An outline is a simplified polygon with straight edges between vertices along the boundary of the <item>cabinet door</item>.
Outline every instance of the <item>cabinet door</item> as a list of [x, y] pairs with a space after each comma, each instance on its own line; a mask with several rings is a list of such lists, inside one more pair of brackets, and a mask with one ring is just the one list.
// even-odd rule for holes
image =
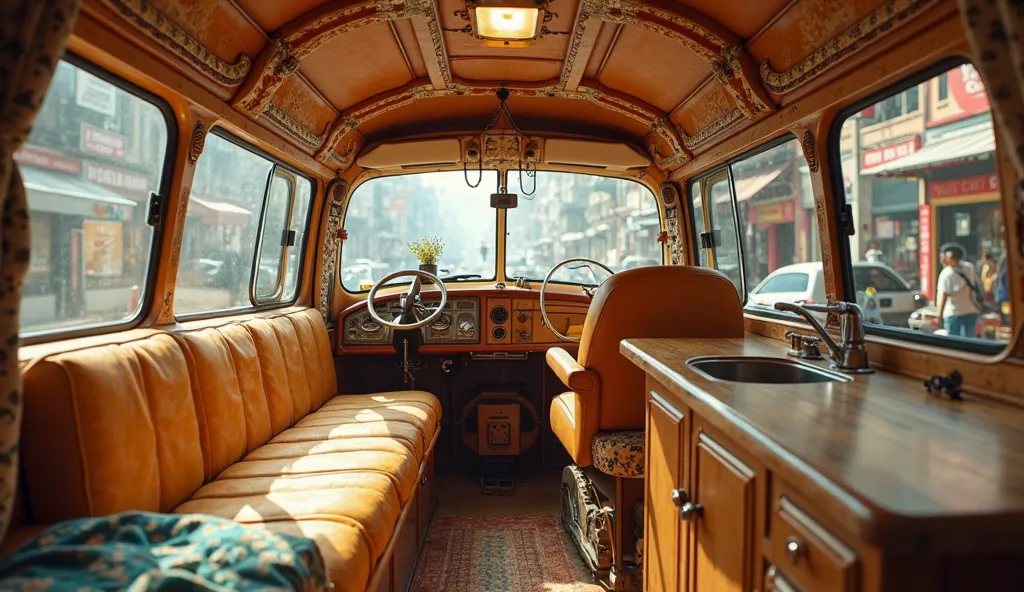
[[691, 525], [694, 546], [693, 583], [695, 592], [739, 592], [751, 589], [753, 572], [755, 472], [721, 444], [700, 430], [695, 437], [693, 509], [688, 520]]
[[683, 589], [685, 566], [681, 562], [685, 556], [684, 529], [672, 497], [673, 490], [685, 486], [684, 455], [686, 451], [684, 432], [684, 412], [658, 394], [656, 384], [650, 382], [649, 387], [645, 472], [646, 478], [644, 540], [644, 590], [672, 592]]

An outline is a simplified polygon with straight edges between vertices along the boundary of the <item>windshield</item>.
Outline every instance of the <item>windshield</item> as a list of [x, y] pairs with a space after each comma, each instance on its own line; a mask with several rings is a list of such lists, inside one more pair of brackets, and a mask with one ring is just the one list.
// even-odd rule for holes
[[[582, 257], [597, 260], [615, 271], [663, 263], [662, 243], [658, 242], [661, 227], [656, 198], [646, 187], [634, 181], [581, 174], [540, 171], [533, 176], [509, 170], [507, 183], [509, 191], [519, 194], [518, 208], [507, 210], [506, 225], [506, 278], [522, 277], [542, 280], [556, 263], [570, 257]], [[578, 283], [593, 283], [593, 276], [589, 269], [563, 269], [552, 279]], [[534, 190], [532, 195], [526, 195], [524, 190]], [[597, 270], [599, 281], [605, 274]]]
[[[496, 210], [491, 208], [489, 197], [497, 188], [497, 171], [484, 171], [479, 186], [470, 189], [462, 171], [421, 173], [372, 179], [358, 186], [353, 193], [344, 221], [348, 236], [343, 245], [340, 274], [343, 287], [350, 292], [368, 290], [375, 282], [396, 271], [419, 268], [420, 264], [408, 244], [420, 239], [440, 239], [444, 247], [437, 261], [437, 273], [442, 279], [460, 275], [466, 279], [494, 280], [496, 276]], [[475, 171], [470, 180], [477, 181]]]

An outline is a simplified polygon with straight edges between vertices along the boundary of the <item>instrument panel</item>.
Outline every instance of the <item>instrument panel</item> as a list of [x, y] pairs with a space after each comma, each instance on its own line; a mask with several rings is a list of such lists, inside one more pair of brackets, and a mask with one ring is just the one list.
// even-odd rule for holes
[[[480, 328], [479, 313], [480, 299], [475, 297], [449, 298], [441, 315], [429, 324], [419, 329], [424, 344], [441, 344], [480, 343]], [[365, 309], [349, 315], [344, 323], [343, 343], [347, 345], [385, 345], [391, 343], [391, 329], [375, 321]], [[390, 319], [398, 313], [400, 305], [397, 299], [376, 304], [376, 310], [379, 316], [385, 319]], [[424, 299], [423, 303], [427, 308], [436, 309], [439, 300]]]

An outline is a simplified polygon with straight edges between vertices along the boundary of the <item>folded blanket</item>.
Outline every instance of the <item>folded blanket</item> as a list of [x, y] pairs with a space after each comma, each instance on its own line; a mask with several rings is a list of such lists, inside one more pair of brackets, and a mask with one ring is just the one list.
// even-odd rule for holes
[[106, 517], [68, 521], [53, 526], [25, 544], [0, 563], [0, 590], [270, 590], [320, 591], [329, 588], [322, 557], [313, 540], [245, 526], [219, 517], [196, 514], [163, 514], [144, 512], [130, 512]]

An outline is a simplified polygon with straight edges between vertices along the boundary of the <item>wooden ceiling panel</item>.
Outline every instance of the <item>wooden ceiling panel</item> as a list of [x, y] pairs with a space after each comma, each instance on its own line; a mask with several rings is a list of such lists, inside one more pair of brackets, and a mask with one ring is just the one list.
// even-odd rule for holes
[[281, 85], [272, 102], [283, 110], [304, 127], [318, 134], [322, 133], [325, 128], [337, 118], [337, 111], [322, 97], [305, 83], [301, 78], [291, 77]]
[[[534, 130], [573, 133], [585, 129], [589, 137], [636, 142], [649, 132], [649, 128], [642, 123], [610, 111], [588, 101], [569, 99], [556, 99], [512, 96], [507, 102], [518, 127], [527, 132]], [[498, 102], [496, 98], [487, 96], [464, 96], [425, 99], [416, 102], [409, 108], [394, 110], [367, 121], [360, 129], [369, 144], [387, 139], [421, 133], [482, 130], [490, 121]], [[429, 119], [422, 116], [426, 113], [430, 114]]]
[[[677, 0], [679, 4], [687, 6], [698, 11], [720, 23], [742, 39], [749, 39], [769, 23], [774, 16], [795, 0]], [[838, 2], [830, 2], [834, 5], [841, 5], [845, 0]]]
[[472, 34], [459, 32], [445, 31], [443, 36], [449, 57], [481, 57], [563, 59], [568, 43], [568, 36], [547, 36], [537, 40], [527, 47], [519, 48], [485, 47], [483, 42], [475, 38]]
[[604, 64], [620, 33], [623, 25], [610, 23], [601, 23], [601, 29], [595, 42], [586, 68], [584, 74], [584, 78], [597, 79], [601, 68]]
[[342, 110], [383, 91], [402, 86], [413, 79], [405, 58], [390, 28], [387, 23], [376, 23], [338, 36], [325, 44], [302, 60], [300, 70], [338, 110]]
[[423, 56], [418, 44], [415, 31], [411, 20], [407, 19], [401, 19], [392, 22], [392, 26], [400, 41], [401, 47], [404, 51], [413, 70], [416, 78], [425, 77], [428, 75]]
[[689, 148], [697, 147], [715, 131], [719, 131], [743, 118], [731, 94], [718, 82], [712, 80], [702, 86], [675, 112], [671, 114], [670, 120], [679, 127], [684, 137], [684, 143]]
[[709, 69], [706, 61], [683, 47], [680, 43], [645, 30], [626, 25], [621, 32], [598, 80], [605, 86], [639, 98], [666, 112], [671, 111], [709, 75]]
[[460, 78], [476, 81], [510, 82], [524, 82], [528, 83], [548, 81], [559, 78], [562, 68], [562, 62], [557, 60], [518, 58], [492, 58], [456, 57], [451, 59], [451, 66], [453, 74]]
[[841, 3], [830, 0], [799, 0], [756, 39], [748, 45], [748, 49], [755, 61], [769, 60], [772, 68], [777, 71], [787, 70], [803, 58], [838, 35], [857, 21], [885, 2], [885, 0], [845, 0]]
[[266, 44], [266, 38], [256, 25], [242, 12], [229, 1], [178, 0], [152, 0], [150, 4], [193, 37], [219, 58], [228, 62], [234, 62], [243, 52], [253, 59]]
[[235, 0], [252, 18], [261, 27], [268, 32], [273, 32], [302, 14], [326, 2], [325, 0]]

